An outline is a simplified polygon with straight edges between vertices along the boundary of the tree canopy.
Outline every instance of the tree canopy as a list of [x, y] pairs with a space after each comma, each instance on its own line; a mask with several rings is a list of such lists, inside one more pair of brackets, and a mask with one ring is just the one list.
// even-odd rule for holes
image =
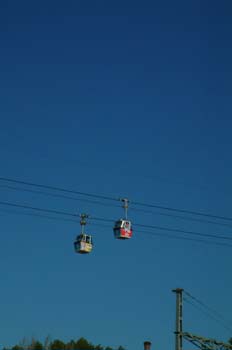
[[50, 337], [46, 337], [45, 341], [43, 342], [38, 341], [40, 340], [35, 340], [34, 337], [31, 341], [27, 341], [24, 337], [23, 341], [18, 344], [17, 344], [10, 348], [5, 348], [5, 350], [126, 350], [123, 346], [119, 345], [117, 349], [115, 349], [109, 346], [104, 346], [100, 344], [95, 345], [83, 337], [80, 338], [76, 340], [71, 340], [67, 342], [65, 342], [61, 339], [57, 339], [51, 340]]

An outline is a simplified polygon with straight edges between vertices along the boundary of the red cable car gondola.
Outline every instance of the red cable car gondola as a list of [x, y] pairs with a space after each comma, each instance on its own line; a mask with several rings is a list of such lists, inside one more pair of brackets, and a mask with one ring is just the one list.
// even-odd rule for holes
[[125, 218], [116, 221], [113, 229], [115, 238], [120, 239], [129, 239], [131, 238], [133, 233], [131, 221], [130, 222], [127, 218], [128, 204], [129, 203], [128, 199], [124, 199], [122, 200], [124, 204], [123, 207], [125, 210]]

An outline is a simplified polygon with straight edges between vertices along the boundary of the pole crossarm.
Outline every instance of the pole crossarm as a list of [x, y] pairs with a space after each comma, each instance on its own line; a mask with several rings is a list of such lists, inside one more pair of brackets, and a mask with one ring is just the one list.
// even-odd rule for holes
[[216, 350], [232, 350], [232, 345], [212, 339], [206, 338], [192, 334], [187, 332], [183, 332], [182, 335], [182, 337], [186, 340], [190, 342], [196, 346], [201, 349]]

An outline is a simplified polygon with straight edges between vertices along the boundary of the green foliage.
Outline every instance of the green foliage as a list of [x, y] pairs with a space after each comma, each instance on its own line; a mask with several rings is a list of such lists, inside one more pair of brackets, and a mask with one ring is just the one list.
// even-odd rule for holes
[[94, 345], [89, 342], [84, 338], [83, 337], [78, 340], [77, 341], [75, 344], [75, 350], [90, 350], [94, 348]]
[[96, 350], [104, 350], [104, 347], [100, 344], [97, 345], [93, 348]]
[[230, 338], [228, 342], [230, 342], [228, 343], [232, 345], [232, 338]]
[[58, 339], [57, 339], [50, 343], [50, 347], [49, 345], [50, 350], [64, 350], [66, 346], [64, 342]]
[[68, 350], [74, 350], [75, 348], [75, 342], [76, 341], [73, 340], [69, 341], [67, 344], [66, 342], [65, 349]]
[[37, 341], [34, 341], [31, 347], [31, 350], [43, 350], [43, 346], [41, 342]]
[[33, 337], [31, 341], [29, 341], [25, 338], [24, 337], [23, 341], [9, 349], [5, 349], [8, 350], [124, 350], [126, 349], [121, 346], [120, 346], [116, 349], [111, 348], [113, 347], [107, 346], [105, 347], [100, 344], [96, 345], [93, 344], [83, 337], [82, 337], [75, 341], [76, 340], [70, 340], [70, 341], [66, 343], [59, 339], [56, 339], [52, 342], [50, 336], [46, 336], [45, 340], [43, 345], [40, 341], [34, 339]]
[[11, 350], [23, 350], [23, 347], [19, 345], [14, 345], [16, 346], [13, 346]]

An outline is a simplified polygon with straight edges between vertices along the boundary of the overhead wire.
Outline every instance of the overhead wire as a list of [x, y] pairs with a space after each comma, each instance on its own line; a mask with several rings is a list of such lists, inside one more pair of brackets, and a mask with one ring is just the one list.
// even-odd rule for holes
[[70, 213], [64, 211], [49, 209], [40, 208], [27, 205], [14, 203], [8, 202], [0, 201], [0, 205], [3, 205], [11, 207], [16, 207], [24, 209], [30, 209], [35, 211], [44, 212], [60, 215], [75, 217], [78, 217], [78, 214]]
[[[232, 248], [232, 245], [220, 242], [205, 240], [194, 238], [183, 237], [183, 236], [172, 235], [165, 233], [152, 232], [141, 230], [143, 231], [137, 230], [135, 231], [138, 233], [148, 235], [153, 238], [159, 238], [166, 239], [187, 241], [201, 243], [205, 244], [210, 245], [222, 246]], [[1, 212], [12, 215], [25, 215], [55, 221], [62, 221], [67, 222], [78, 223], [78, 221], [73, 219], [56, 217], [35, 213], [21, 212], [4, 209], [1, 208], [0, 211]], [[93, 222], [100, 218], [91, 218], [87, 225], [108, 228], [112, 228], [112, 226], [111, 225], [95, 222]]]
[[192, 231], [184, 230], [177, 228], [173, 228], [160, 226], [154, 225], [148, 225], [135, 223], [134, 226], [161, 230], [173, 232], [178, 232], [186, 234], [199, 236], [215, 238], [227, 240], [232, 240], [232, 235], [231, 237], [227, 236], [224, 236], [216, 234], [211, 234], [203, 233]]
[[184, 290], [185, 297], [184, 295], [184, 300], [191, 305], [197, 309], [209, 318], [210, 318], [217, 322], [223, 327], [229, 331], [232, 332], [232, 325], [228, 323], [228, 321], [224, 319], [224, 317], [219, 313], [215, 310], [209, 307], [209, 306], [202, 302], [197, 298], [196, 298], [189, 293], [185, 291]]
[[[115, 201], [120, 201], [123, 199], [121, 197], [117, 197], [101, 195], [62, 188], [61, 187], [51, 186], [40, 184], [32, 182], [22, 181], [10, 178], [0, 177], [0, 181], [19, 184], [29, 186], [33, 186], [39, 188], [43, 188], [49, 190], [58, 191], [96, 198], [104, 200]], [[154, 204], [150, 204], [131, 200], [130, 203], [134, 205], [152, 208], [175, 212], [179, 212], [183, 214], [187, 214], [196, 215], [204, 217], [210, 217], [216, 219], [224, 220], [228, 221], [232, 221], [232, 218], [224, 216], [220, 216], [206, 213], [174, 208], [170, 207], [166, 207]], [[11, 186], [4, 185], [6, 186], [1, 186], [13, 190], [29, 192], [46, 195], [50, 196], [63, 198], [72, 200], [76, 200], [88, 202], [93, 204], [97, 204], [107, 206], [121, 207], [110, 203], [106, 204], [98, 201], [93, 201], [82, 198], [78, 198], [61, 195], [57, 193], [55, 194], [46, 192], [31, 190], [33, 189], [18, 188]], [[187, 217], [164, 213], [151, 211], [140, 208], [134, 208], [132, 205], [131, 210], [149, 213], [157, 215], [165, 216], [179, 219], [187, 221], [193, 221], [210, 224], [232, 227], [232, 226], [226, 223], [199, 219], [192, 217]]]
[[[222, 315], [217, 311], [203, 302], [198, 298], [194, 296], [187, 291], [185, 290], [184, 292], [187, 297], [188, 297], [205, 309], [209, 312], [215, 315], [215, 317], [217, 317], [221, 319], [224, 322], [229, 324], [227, 320], [225, 319], [223, 315]], [[232, 322], [230, 325], [232, 332]]]
[[[165, 238], [173, 240], [180, 240], [194, 242], [213, 245], [220, 246], [222, 246], [232, 248], [232, 244], [230, 244], [208, 240], [199, 239], [195, 238], [191, 238], [163, 233], [162, 234], [154, 231], [147, 231], [141, 230], [143, 231], [137, 230], [136, 229], [136, 233], [144, 234], [154, 238]], [[92, 225], [100, 227], [105, 227], [109, 228], [112, 226], [105, 224], [100, 224], [92, 223], [90, 220], [89, 224]]]
[[39, 188], [43, 188], [45, 189], [58, 191], [67, 193], [71, 193], [85, 196], [89, 197], [96, 198], [113, 201], [120, 201], [120, 198], [113, 197], [104, 195], [100, 195], [91, 193], [73, 190], [71, 190], [64, 188], [60, 187], [52, 186], [30, 182], [25, 181], [17, 180], [10, 178], [0, 177], [0, 181], [3, 181], [13, 183], [17, 183], [23, 185], [31, 186]]
[[27, 216], [36, 217], [38, 218], [47, 219], [55, 221], [70, 222], [74, 223], [78, 223], [78, 220], [73, 219], [69, 218], [65, 218], [59, 217], [49, 216], [44, 214], [34, 213], [36, 212], [30, 213], [32, 212], [17, 211], [10, 209], [11, 210], [0, 208], [1, 215], [5, 214], [16, 215], [22, 216], [20, 215]]
[[[3, 188], [21, 192], [25, 192], [42, 195], [48, 196], [56, 198], [61, 198], [76, 201], [86, 202], [88, 203], [100, 205], [107, 207], [109, 206], [109, 202], [108, 204], [98, 201], [82, 198], [75, 197], [71, 197], [69, 196], [56, 193], [44, 192], [39, 190], [35, 190], [26, 188], [21, 188], [13, 186], [5, 185], [0, 185], [0, 188]], [[110, 206], [115, 207], [122, 208], [120, 207], [122, 206], [111, 203], [110, 202]]]
[[188, 217], [172, 214], [165, 213], [161, 212], [156, 212], [156, 211], [138, 208], [130, 207], [130, 211], [134, 211], [139, 212], [162, 216], [178, 219], [186, 221], [197, 222], [205, 224], [209, 224], [221, 226], [228, 227], [232, 228], [232, 226], [231, 224], [213, 221], [201, 219], [193, 217]]
[[166, 210], [167, 211], [184, 213], [185, 214], [198, 215], [196, 216], [208, 217], [212, 218], [217, 219], [228, 221], [232, 221], [232, 217], [223, 216], [200, 212], [189, 210], [182, 209], [164, 206], [154, 204], [150, 204], [142, 202], [135, 201], [131, 201], [133, 204], [145, 207], [160, 209]]
[[[228, 240], [232, 240], [232, 237], [225, 236], [213, 234], [208, 234], [191, 231], [187, 231], [179, 229], [160, 226], [150, 225], [135, 223], [134, 227], [135, 226], [143, 228], [147, 228], [165, 231], [167, 231], [185, 234], [191, 235], [195, 235], [203, 237], [208, 237], [212, 238]], [[73, 217], [77, 218], [79, 215], [79, 213], [72, 213], [65, 211], [35, 207], [28, 205], [16, 203], [0, 201], [0, 205], [11, 207], [19, 208], [23, 209], [27, 209], [39, 212], [53, 214], [65, 216]], [[91, 216], [89, 217], [93, 220], [104, 222], [110, 222], [110, 223], [114, 222], [114, 220], [110, 219]]]
[[[72, 197], [69, 196], [56, 193], [44, 192], [45, 191], [36, 190], [25, 188], [21, 188], [13, 186], [5, 185], [0, 185], [0, 189], [1, 188], [22, 192], [24, 192], [36, 194], [48, 196], [56, 198], [61, 198], [70, 200], [77, 201], [85, 202], [97, 205], [108, 207], [110, 206], [113, 207], [122, 208], [120, 207], [122, 206], [111, 203], [107, 203], [107, 204], [99, 201], [82, 198]], [[198, 218], [193, 218], [185, 217], [177, 215], [158, 212], [153, 211], [144, 209], [131, 207], [130, 210], [133, 211], [147, 213], [155, 215], [163, 216], [180, 219], [186, 221], [192, 221], [199, 222], [207, 224], [211, 224], [228, 227], [232, 227], [232, 225], [230, 225], [225, 223], [221, 223], [213, 221], [197, 219]]]
[[168, 239], [181, 240], [193, 242], [201, 243], [205, 244], [210, 245], [222, 246], [232, 248], [232, 244], [229, 244], [210, 240], [205, 240], [201, 239], [193, 238], [186, 237], [174, 235], [170, 235], [166, 233], [162, 233], [143, 231], [139, 231], [142, 232], [144, 234], [146, 234], [152, 236], [156, 236], [168, 238]]
[[225, 329], [230, 332], [232, 331], [232, 329], [223, 324], [220, 320], [211, 315], [203, 310], [195, 304], [193, 303], [189, 300], [185, 298], [183, 298], [184, 301], [199, 311], [203, 314], [208, 318], [212, 320], [213, 320], [219, 324]]
[[[160, 226], [152, 225], [148, 225], [136, 223], [133, 225], [139, 227], [155, 229], [173, 232], [180, 232], [186, 234], [195, 235], [199, 236], [215, 238], [219, 239], [232, 240], [232, 237], [225, 236], [213, 234], [208, 234], [191, 231], [189, 231]], [[4, 202], [0, 201], [0, 204], [13, 207], [18, 207], [26, 209], [36, 210], [37, 211], [46, 212], [55, 214], [76, 217], [79, 215], [77, 214], [71, 213], [64, 211], [34, 207], [31, 206], [8, 202]], [[110, 222], [114, 222], [114, 220], [110, 219], [96, 217], [92, 217], [92, 219], [94, 219], [98, 221]]]

